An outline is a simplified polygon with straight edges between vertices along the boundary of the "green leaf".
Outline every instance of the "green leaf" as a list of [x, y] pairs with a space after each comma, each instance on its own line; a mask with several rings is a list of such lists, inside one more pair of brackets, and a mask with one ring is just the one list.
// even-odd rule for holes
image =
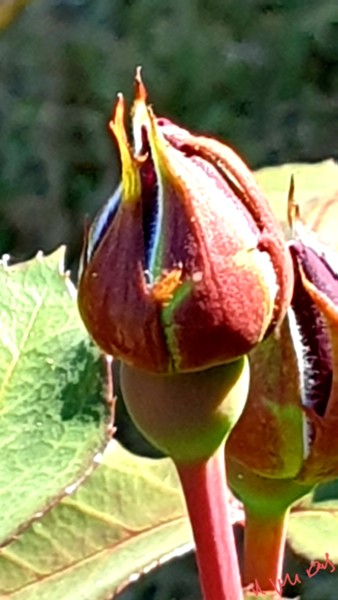
[[[282, 165], [277, 167], [269, 167], [261, 169], [254, 174], [256, 178], [269, 201], [277, 217], [282, 223], [286, 224], [287, 218], [287, 200], [291, 176], [294, 175], [295, 183], [295, 199], [300, 204], [301, 214], [307, 222], [312, 211], [318, 204], [318, 198], [322, 202], [325, 197], [330, 198], [338, 191], [338, 165], [332, 160], [328, 160], [315, 164], [303, 164], [299, 163]], [[310, 221], [309, 225], [314, 225]]]
[[0, 268], [0, 462], [0, 544], [4, 542], [28, 524], [38, 511], [43, 511], [64, 493], [65, 488], [81, 477], [90, 466], [96, 453], [105, 446], [109, 436], [108, 427], [110, 416], [105, 396], [104, 363], [98, 352], [92, 345], [79, 318], [72, 285], [67, 276], [61, 273], [64, 251], [60, 250], [47, 258], [38, 257], [32, 261], [9, 267], [3, 262]]
[[102, 462], [72, 497], [67, 497], [41, 520], [32, 524], [20, 538], [4, 549], [0, 555], [0, 593], [13, 600], [99, 600], [108, 598], [118, 588], [124, 587], [131, 580], [135, 580], [142, 571], [156, 566], [172, 553], [190, 549], [192, 544], [192, 536], [177, 475], [172, 462], [168, 459], [158, 460], [136, 457], [125, 450], [113, 440], [104, 454]]
[[288, 542], [293, 551], [298, 555], [306, 559], [310, 563], [313, 561], [319, 561], [324, 564], [326, 560], [325, 556], [327, 552], [332, 563], [338, 564], [338, 500], [314, 503], [292, 510], [290, 518], [287, 535]]

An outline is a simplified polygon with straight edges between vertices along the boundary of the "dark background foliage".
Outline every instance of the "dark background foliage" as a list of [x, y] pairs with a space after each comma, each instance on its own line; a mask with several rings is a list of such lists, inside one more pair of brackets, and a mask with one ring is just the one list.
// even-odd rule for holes
[[[130, 102], [132, 95], [132, 80], [136, 65], [142, 64], [144, 78], [157, 113], [165, 115], [192, 129], [222, 137], [239, 151], [252, 167], [302, 161], [310, 162], [338, 156], [338, 0], [34, 0], [17, 0], [17, 5], [26, 7], [6, 28], [1, 22], [2, 7], [16, 4], [15, 0], [6, 0], [0, 8], [0, 253], [10, 252], [14, 260], [27, 259], [39, 249], [49, 252], [61, 243], [67, 243], [69, 264], [75, 267], [80, 253], [84, 216], [93, 214], [112, 191], [118, 179], [118, 159], [106, 127], [117, 92], [122, 91]], [[194, 564], [188, 560], [174, 572], [167, 569], [124, 595], [125, 600], [197, 600], [197, 582]], [[137, 437], [135, 446], [144, 450], [144, 444]], [[136, 439], [131, 429], [126, 437]]]
[[220, 136], [236, 147], [252, 167], [296, 161], [315, 161], [330, 157], [338, 158], [338, 4], [336, 0], [173, 0], [37, 0], [31, 2], [15, 21], [0, 33], [0, 252], [11, 252], [15, 259], [27, 258], [40, 248], [48, 252], [63, 241], [70, 246], [70, 260], [74, 261], [80, 251], [84, 215], [93, 213], [113, 189], [118, 177], [115, 151], [106, 126], [118, 91], [123, 91], [130, 101], [135, 66], [141, 63], [151, 99], [157, 111], [193, 129]]

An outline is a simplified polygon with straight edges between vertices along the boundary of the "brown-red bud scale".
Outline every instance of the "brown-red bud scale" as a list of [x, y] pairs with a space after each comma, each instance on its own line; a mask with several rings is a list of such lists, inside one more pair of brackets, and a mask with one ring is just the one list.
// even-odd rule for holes
[[122, 184], [92, 225], [85, 241], [82, 270], [79, 282], [79, 308], [84, 321], [93, 338], [103, 350], [138, 368], [159, 373], [196, 371], [234, 360], [248, 352], [270, 332], [283, 318], [291, 297], [293, 280], [291, 260], [280, 230], [250, 171], [234, 151], [217, 140], [192, 134], [164, 119], [156, 118], [146, 103], [146, 92], [138, 72], [136, 79], [136, 96], [132, 111], [134, 149], [130, 147], [124, 127], [124, 101], [120, 95], [111, 126], [119, 147], [122, 166]]

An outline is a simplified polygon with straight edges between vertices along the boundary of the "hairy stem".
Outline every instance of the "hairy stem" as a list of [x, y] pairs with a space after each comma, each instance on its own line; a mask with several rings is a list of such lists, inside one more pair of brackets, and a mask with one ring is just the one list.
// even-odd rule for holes
[[178, 464], [177, 467], [184, 493], [196, 544], [197, 559], [204, 598], [204, 600], [242, 600], [243, 596], [236, 549], [228, 504], [224, 458], [224, 444], [222, 444], [215, 454], [207, 460], [198, 463], [186, 465]]
[[244, 585], [248, 585], [253, 582], [257, 581], [261, 589], [265, 591], [274, 590], [278, 588], [282, 575], [283, 562], [285, 545], [286, 529], [289, 511], [289, 508], [282, 508], [273, 514], [266, 513], [262, 510], [256, 510], [252, 508], [246, 508], [246, 519], [244, 553]]

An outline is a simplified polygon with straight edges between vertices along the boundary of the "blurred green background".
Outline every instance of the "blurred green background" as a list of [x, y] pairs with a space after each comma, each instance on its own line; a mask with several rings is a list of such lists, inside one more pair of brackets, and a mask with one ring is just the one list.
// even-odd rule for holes
[[[235, 147], [253, 168], [290, 162], [313, 162], [332, 157], [338, 159], [338, 0], [0, 0], [0, 253], [9, 252], [14, 260], [28, 259], [40, 249], [49, 252], [63, 242], [68, 245], [68, 263], [75, 269], [80, 252], [85, 214], [91, 217], [113, 190], [118, 180], [118, 159], [107, 125], [118, 92], [122, 91], [131, 102], [135, 67], [140, 64], [156, 113], [164, 115], [191, 129], [219, 136]], [[191, 557], [173, 569], [168, 567], [122, 595], [123, 600], [199, 600], [195, 565]], [[134, 450], [148, 451], [133, 429], [125, 425], [126, 438], [134, 442]], [[332, 584], [324, 596], [329, 600], [333, 591]]]
[[80, 251], [84, 214], [92, 215], [112, 191], [118, 179], [118, 162], [107, 124], [118, 91], [122, 91], [130, 102], [135, 65], [141, 64], [151, 100], [158, 114], [163, 114], [192, 129], [220, 136], [236, 148], [254, 168], [294, 161], [318, 161], [328, 157], [338, 158], [338, 0], [30, 0], [1, 0], [0, 8], [0, 253], [10, 252], [15, 260], [27, 258], [40, 249], [50, 251], [61, 243], [68, 243], [70, 264], [75, 264]]

